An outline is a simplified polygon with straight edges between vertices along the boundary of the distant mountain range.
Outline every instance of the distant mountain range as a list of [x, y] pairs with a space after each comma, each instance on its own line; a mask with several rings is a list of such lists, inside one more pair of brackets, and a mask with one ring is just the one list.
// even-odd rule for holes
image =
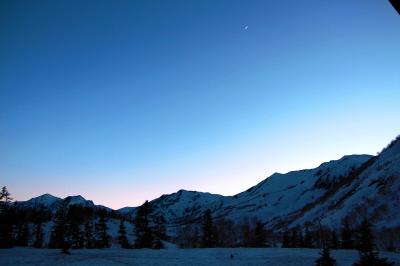
[[44, 207], [53, 211], [54, 212], [56, 211], [58, 206], [63, 202], [67, 208], [73, 205], [78, 205], [84, 207], [99, 209], [103, 209], [111, 211], [113, 209], [100, 205], [95, 205], [92, 200], [87, 200], [83, 197], [79, 195], [75, 196], [69, 196], [63, 199], [47, 193], [40, 196], [31, 199], [26, 201], [18, 201], [13, 204], [23, 208], [33, 208]]
[[[163, 215], [170, 227], [185, 223], [198, 222], [206, 209], [211, 209], [213, 217], [220, 217], [229, 218], [237, 221], [245, 217], [256, 217], [264, 223], [268, 228], [277, 229], [310, 223], [320, 222], [333, 228], [340, 226], [342, 219], [346, 218], [356, 223], [362, 216], [369, 216], [377, 226], [393, 227], [400, 226], [400, 137], [390, 143], [378, 156], [364, 155], [353, 155], [345, 156], [338, 160], [329, 161], [313, 169], [294, 171], [285, 174], [275, 173], [258, 184], [243, 192], [233, 196], [225, 196], [194, 191], [180, 190], [174, 194], [164, 195], [151, 201], [155, 213]], [[94, 203], [79, 196], [71, 196], [63, 199], [47, 194], [38, 197], [15, 203], [22, 207], [33, 207], [42, 205], [55, 210], [58, 203], [63, 202], [68, 205], [79, 205], [94, 208], [112, 209]], [[121, 215], [135, 217], [136, 207], [126, 207], [115, 211]]]

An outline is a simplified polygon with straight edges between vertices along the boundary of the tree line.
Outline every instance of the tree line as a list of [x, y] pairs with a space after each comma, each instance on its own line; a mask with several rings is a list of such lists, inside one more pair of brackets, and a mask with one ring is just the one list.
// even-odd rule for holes
[[[165, 227], [165, 219], [161, 216], [156, 216], [151, 208], [151, 204], [147, 201], [137, 209], [136, 217], [131, 221], [115, 214], [104, 209], [97, 209], [76, 205], [67, 206], [64, 201], [58, 206], [55, 212], [42, 205], [35, 206], [30, 208], [21, 208], [17, 205], [11, 203], [12, 199], [6, 187], [3, 187], [0, 195], [0, 248], [8, 248], [16, 246], [27, 247], [60, 249], [65, 253], [69, 253], [68, 249], [93, 248], [101, 249], [110, 247], [112, 239], [109, 233], [109, 223], [110, 219], [119, 220], [117, 243], [123, 248], [152, 248], [159, 249], [164, 247], [162, 240], [168, 239]], [[131, 233], [136, 236], [135, 240], [131, 243], [128, 238], [128, 233], [126, 227], [126, 223], [133, 223], [136, 229]], [[51, 224], [51, 229], [47, 238], [45, 227]]]
[[[356, 228], [351, 228], [348, 220], [344, 218], [340, 232], [340, 238], [334, 230], [322, 227], [319, 222], [319, 229], [314, 231], [308, 227], [304, 228], [298, 227], [284, 231], [280, 239], [282, 248], [322, 248], [320, 256], [315, 262], [315, 266], [336, 266], [336, 261], [331, 256], [330, 249], [357, 249], [359, 253], [359, 258], [352, 266], [391, 266], [395, 263], [387, 261], [387, 258], [381, 258], [377, 250], [372, 225], [365, 216], [363, 220]], [[263, 224], [258, 219], [245, 219], [236, 226], [232, 221], [224, 218], [218, 218], [215, 223], [210, 210], [206, 210], [203, 216], [200, 224], [191, 224], [183, 225], [179, 230], [176, 239], [181, 248], [193, 248], [200, 247], [204, 248], [223, 247], [268, 247], [276, 244], [272, 244], [276, 238], [272, 232], [265, 229]]]
[[[244, 218], [237, 223], [223, 217], [213, 217], [211, 210], [207, 209], [198, 222], [188, 221], [180, 225], [175, 237], [169, 237], [166, 230], [164, 217], [155, 213], [151, 204], [147, 201], [141, 206], [136, 209], [136, 214], [133, 220], [126, 219], [104, 209], [95, 209], [78, 205], [66, 206], [65, 202], [61, 203], [54, 214], [51, 210], [41, 205], [30, 208], [19, 208], [15, 205], [11, 204], [12, 198], [6, 187], [3, 187], [0, 193], [0, 248], [6, 248], [17, 246], [31, 246], [37, 248], [51, 248], [60, 249], [67, 254], [69, 249], [90, 248], [102, 249], [111, 247], [111, 237], [108, 232], [108, 223], [111, 218], [119, 220], [118, 236], [117, 241], [122, 248], [147, 248], [160, 249], [164, 247], [163, 240], [167, 240], [176, 243], [182, 248], [246, 247], [277, 247], [280, 243], [282, 248], [322, 248], [321, 257], [314, 263], [318, 266], [335, 265], [335, 261], [330, 256], [330, 249], [359, 249], [360, 259], [353, 266], [371, 265], [371, 261], [380, 266], [393, 265], [384, 258], [379, 257], [373, 232], [373, 226], [366, 217], [358, 227], [351, 227], [348, 219], [343, 219], [341, 228], [337, 231], [321, 226], [313, 226], [309, 224], [284, 230], [277, 233], [267, 229], [261, 221], [255, 218]], [[131, 243], [128, 238], [125, 223], [133, 223], [135, 239]], [[52, 220], [52, 225], [49, 240], [45, 241], [44, 226]], [[390, 240], [388, 248], [391, 252], [396, 250], [394, 242]], [[389, 235], [396, 235], [396, 229], [389, 229]]]
[[[365, 216], [363, 220], [360, 224], [355, 232], [356, 236], [356, 239], [354, 247], [358, 250], [359, 256], [358, 260], [352, 264], [354, 266], [393, 266], [395, 262], [391, 262], [386, 258], [380, 257], [379, 253], [376, 248], [375, 239], [372, 228], [372, 225], [368, 219]], [[324, 240], [323, 243], [323, 248], [320, 254], [320, 256], [315, 262], [315, 266], [336, 266], [336, 260], [331, 257], [331, 253], [330, 251], [333, 246], [332, 243]], [[349, 236], [348, 233], [350, 232], [345, 232], [347, 237]], [[346, 245], [346, 249], [351, 247]], [[347, 244], [352, 243], [354, 242], [347, 242]], [[347, 240], [351, 240], [350, 236]]]
[[255, 218], [245, 218], [237, 223], [229, 219], [222, 217], [214, 218], [211, 214], [211, 210], [207, 209], [204, 213], [199, 222], [195, 223], [188, 221], [180, 225], [173, 240], [182, 248], [202, 248], [225, 247], [269, 247], [274, 245], [276, 239], [271, 230], [267, 230], [262, 222]]

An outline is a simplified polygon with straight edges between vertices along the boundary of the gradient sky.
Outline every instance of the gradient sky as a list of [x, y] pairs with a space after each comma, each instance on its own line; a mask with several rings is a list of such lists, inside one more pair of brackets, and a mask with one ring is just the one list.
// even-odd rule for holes
[[375, 154], [400, 133], [400, 17], [387, 1], [370, 0], [306, 1], [145, 1], [0, 1], [0, 185], [6, 185], [16, 200], [24, 200], [47, 192], [61, 197], [80, 194], [96, 203], [116, 208], [135, 205], [181, 188], [230, 195], [243, 191], [273, 173], [315, 167], [325, 161], [339, 158], [346, 154]]

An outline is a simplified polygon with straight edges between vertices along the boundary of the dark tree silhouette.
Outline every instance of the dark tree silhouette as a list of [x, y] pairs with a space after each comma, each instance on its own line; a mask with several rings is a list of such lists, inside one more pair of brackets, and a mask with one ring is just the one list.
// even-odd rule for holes
[[202, 247], [210, 248], [211, 247], [215, 247], [216, 242], [213, 222], [211, 214], [211, 210], [207, 209], [204, 214], [203, 216], [202, 225]]
[[359, 227], [357, 234], [357, 248], [359, 252], [359, 260], [352, 265], [357, 266], [388, 266], [395, 264], [387, 261], [387, 258], [380, 258], [378, 251], [375, 250], [374, 235], [373, 237], [372, 226], [366, 217], [364, 218]]
[[67, 236], [70, 241], [71, 247], [71, 248], [76, 249], [83, 248], [84, 246], [84, 233], [81, 229], [81, 225], [82, 225], [85, 219], [85, 210], [86, 209], [81, 206], [77, 205], [71, 205], [73, 206], [69, 206], [67, 213], [67, 230], [68, 234]]
[[91, 221], [87, 221], [85, 224], [84, 231], [84, 246], [89, 249], [91, 249], [95, 247], [94, 231], [92, 222]]
[[339, 247], [339, 242], [337, 234], [334, 230], [332, 230], [330, 238], [330, 248], [333, 249], [338, 249]]
[[44, 244], [44, 237], [43, 230], [42, 226], [43, 226], [42, 222], [37, 222], [34, 226], [34, 233], [35, 239], [34, 237], [33, 247], [38, 248], [42, 248]]
[[7, 189], [6, 186], [3, 186], [1, 191], [0, 194], [0, 201], [3, 201], [4, 203], [8, 203], [12, 201], [13, 199]]
[[290, 247], [295, 248], [300, 246], [299, 243], [300, 245], [300, 240], [298, 232], [296, 228], [293, 228], [291, 233], [290, 242]]
[[166, 233], [165, 224], [165, 220], [163, 216], [161, 215], [160, 215], [155, 218], [154, 227], [154, 234], [152, 246], [155, 249], [159, 249], [164, 248], [164, 245], [161, 240], [165, 239], [167, 238]]
[[110, 246], [110, 237], [107, 232], [108, 228], [107, 224], [106, 213], [100, 212], [99, 215], [99, 219], [97, 223], [95, 225], [95, 247], [98, 248], [109, 248]]
[[187, 222], [186, 223], [180, 226], [177, 231], [177, 238], [178, 244], [180, 248], [195, 248], [199, 247], [199, 238], [200, 240], [198, 226]]
[[69, 242], [68, 244], [66, 239], [67, 229], [67, 219], [66, 206], [63, 204], [61, 204], [58, 209], [55, 216], [53, 225], [51, 233], [48, 247], [50, 248], [63, 249], [68, 249]]
[[29, 238], [30, 235], [29, 228], [28, 224], [25, 222], [24, 223], [20, 223], [18, 227], [18, 231], [17, 231], [15, 244], [18, 246], [22, 246], [24, 247], [28, 246]]
[[131, 247], [129, 243], [126, 235], [126, 231], [124, 223], [124, 220], [121, 220], [120, 223], [118, 232], [119, 234], [118, 238], [118, 242], [121, 246], [123, 248], [129, 248]]
[[304, 235], [302, 230], [300, 229], [299, 228], [298, 235], [297, 247], [304, 247]]
[[263, 224], [259, 221], [257, 221], [255, 226], [254, 233], [255, 237], [254, 235], [255, 242], [254, 240], [254, 247], [265, 247], [267, 238], [266, 231]]
[[4, 186], [1, 191], [0, 194], [0, 248], [9, 248], [13, 246], [13, 233], [14, 213], [9, 203], [10, 203], [12, 199], [6, 187]]
[[342, 221], [341, 236], [341, 248], [344, 249], [353, 249], [354, 247], [353, 231], [350, 227], [350, 224], [347, 218]]
[[287, 230], [283, 232], [282, 241], [282, 248], [289, 248], [291, 247], [290, 238], [289, 231]]
[[33, 228], [33, 234], [34, 238], [33, 241], [32, 246], [36, 248], [42, 248], [44, 245], [43, 223], [49, 219], [50, 215], [46, 209], [43, 205], [38, 205], [33, 208], [32, 216]]
[[314, 247], [313, 242], [313, 240], [312, 235], [310, 231], [307, 226], [307, 228], [305, 230], [303, 241], [303, 245], [301, 245], [305, 248], [312, 248]]
[[336, 260], [331, 257], [330, 250], [328, 246], [325, 246], [322, 251], [321, 253], [321, 257], [316, 260], [315, 262], [315, 266], [335, 266], [336, 264]]
[[234, 247], [237, 242], [236, 235], [237, 237], [237, 235], [234, 228], [235, 225], [233, 221], [222, 217], [219, 217], [214, 223], [216, 231], [218, 236], [217, 243], [216, 245], [219, 247]]
[[135, 219], [135, 233], [136, 237], [135, 244], [135, 248], [151, 248], [153, 243], [153, 234], [152, 230], [150, 226], [150, 221], [152, 212], [152, 208], [150, 203], [147, 200], [143, 205], [138, 208]]
[[14, 239], [13, 238], [13, 216], [11, 208], [8, 206], [4, 206], [0, 215], [0, 248], [9, 248], [13, 246]]
[[164, 245], [158, 235], [154, 235], [152, 244], [152, 248], [155, 249], [160, 249], [164, 248]]
[[248, 217], [244, 217], [240, 222], [240, 224], [238, 225], [240, 233], [240, 246], [247, 247], [253, 246], [252, 245], [254, 241], [254, 235], [250, 224], [250, 220]]
[[164, 216], [160, 215], [158, 215], [155, 219], [154, 234], [159, 238], [164, 240], [168, 238], [166, 232], [165, 224], [166, 222]]
[[84, 234], [81, 230], [80, 225], [78, 222], [72, 220], [71, 222], [71, 219], [68, 228], [68, 232], [70, 236], [71, 244], [71, 248], [76, 249], [83, 248], [84, 246]]
[[34, 223], [34, 238], [33, 247], [38, 248], [42, 248], [44, 244], [44, 239], [43, 226], [43, 222], [41, 219], [37, 219]]

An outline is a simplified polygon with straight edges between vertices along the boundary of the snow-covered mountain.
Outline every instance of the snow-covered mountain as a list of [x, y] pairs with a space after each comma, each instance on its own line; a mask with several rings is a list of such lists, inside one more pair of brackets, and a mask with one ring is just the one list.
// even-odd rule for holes
[[34, 208], [38, 206], [41, 206], [50, 207], [62, 201], [62, 199], [54, 196], [50, 194], [43, 194], [43, 195], [36, 197], [26, 201], [19, 201], [15, 203], [22, 207]]
[[84, 207], [95, 207], [95, 205], [92, 200], [87, 200], [81, 196], [79, 195], [77, 196], [69, 196], [64, 199], [64, 203], [68, 206], [74, 205], [78, 205]]
[[[163, 214], [169, 224], [178, 224], [198, 221], [201, 217], [206, 209], [210, 209], [215, 217], [223, 217], [238, 220], [244, 217], [256, 217], [266, 223], [271, 223], [279, 218], [286, 216], [323, 196], [325, 192], [336, 184], [341, 182], [343, 178], [373, 157], [369, 155], [353, 155], [344, 157], [339, 160], [327, 162], [314, 169], [295, 171], [284, 174], [276, 173], [246, 191], [233, 196], [224, 196], [201, 192], [181, 190], [175, 193], [168, 195], [164, 195], [152, 201], [151, 202], [156, 214]], [[133, 216], [136, 210], [132, 208], [123, 208], [124, 215], [129, 211]]]
[[[226, 196], [194, 191], [180, 190], [175, 193], [164, 195], [151, 201], [155, 214], [163, 215], [167, 222], [171, 226], [187, 223], [198, 222], [206, 209], [210, 209], [214, 218], [223, 217], [237, 221], [245, 217], [256, 217], [268, 227], [274, 229], [280, 229], [309, 223], [314, 225], [318, 221], [331, 227], [338, 227], [344, 218], [350, 219], [351, 223], [356, 221], [367, 214], [376, 225], [389, 227], [400, 226], [400, 136], [377, 156], [365, 155], [353, 155], [345, 156], [338, 160], [329, 161], [313, 169], [294, 171], [285, 174], [275, 173], [258, 184], [239, 194], [232, 196]], [[96, 208], [107, 208], [96, 204], [79, 196], [73, 196], [63, 199], [47, 194], [23, 202], [16, 202], [21, 207], [33, 207], [41, 204], [53, 209], [61, 202], [71, 205], [79, 205]], [[121, 215], [134, 217], [137, 207], [126, 207], [116, 211]]]
[[341, 219], [347, 216], [351, 222], [356, 222], [360, 217], [367, 216], [371, 218], [377, 226], [384, 226], [389, 227], [400, 226], [400, 139], [399, 137], [394, 141], [377, 156], [370, 160], [352, 176], [352, 179], [348, 186], [342, 187], [327, 201], [323, 215], [315, 210], [314, 216], [318, 215], [323, 217], [323, 222], [334, 225], [338, 223]]
[[[357, 222], [365, 215], [369, 216], [377, 226], [400, 226], [400, 139], [399, 137], [377, 156], [365, 155], [353, 155], [345, 156], [340, 159], [324, 163], [317, 168], [290, 172], [285, 174], [276, 173], [246, 191], [230, 197], [206, 193], [181, 190], [175, 193], [161, 197], [151, 201], [156, 213], [164, 215], [168, 223], [172, 225], [199, 221], [205, 209], [210, 209], [214, 217], [223, 217], [237, 221], [245, 217], [257, 217], [269, 228], [278, 229], [305, 224], [317, 224], [318, 221], [331, 227], [339, 227], [344, 217], [352, 222]], [[135, 214], [135, 208], [123, 208], [123, 214]]]
[[295, 171], [284, 174], [276, 173], [266, 179], [248, 190], [232, 197], [233, 198], [219, 210], [215, 212], [215, 216], [221, 216], [233, 219], [239, 219], [242, 217], [256, 217], [265, 223], [272, 227], [279, 225], [279, 222], [294, 212], [302, 209], [312, 202], [318, 202], [323, 197], [353, 171], [373, 157], [366, 155], [353, 155], [351, 156], [346, 156], [338, 160], [325, 163], [314, 169]]
[[[152, 206], [156, 215], [163, 215], [166, 220], [169, 224], [177, 224], [195, 221], [198, 217], [202, 215], [206, 209], [216, 209], [227, 197], [221, 195], [201, 192], [184, 190], [182, 189], [175, 193], [162, 195], [162, 196], [151, 201]], [[126, 207], [118, 210], [118, 213], [132, 217], [136, 216], [136, 207]]]
[[227, 197], [215, 194], [194, 191], [180, 190], [178, 192], [171, 194], [162, 196], [156, 199], [151, 202], [156, 214], [163, 215], [166, 220], [171, 223], [176, 223], [176, 224], [188, 222], [195, 220], [199, 215], [203, 214], [206, 209], [216, 210], [220, 208], [224, 203]]
[[37, 197], [31, 199], [26, 201], [18, 201], [14, 203], [17, 206], [23, 208], [34, 208], [43, 207], [52, 210], [54, 213], [61, 204], [65, 204], [67, 208], [74, 205], [78, 205], [84, 207], [88, 207], [90, 208], [112, 210], [111, 209], [101, 205], [95, 205], [92, 200], [87, 200], [80, 195], [74, 196], [69, 196], [63, 199], [52, 195], [47, 193]]

